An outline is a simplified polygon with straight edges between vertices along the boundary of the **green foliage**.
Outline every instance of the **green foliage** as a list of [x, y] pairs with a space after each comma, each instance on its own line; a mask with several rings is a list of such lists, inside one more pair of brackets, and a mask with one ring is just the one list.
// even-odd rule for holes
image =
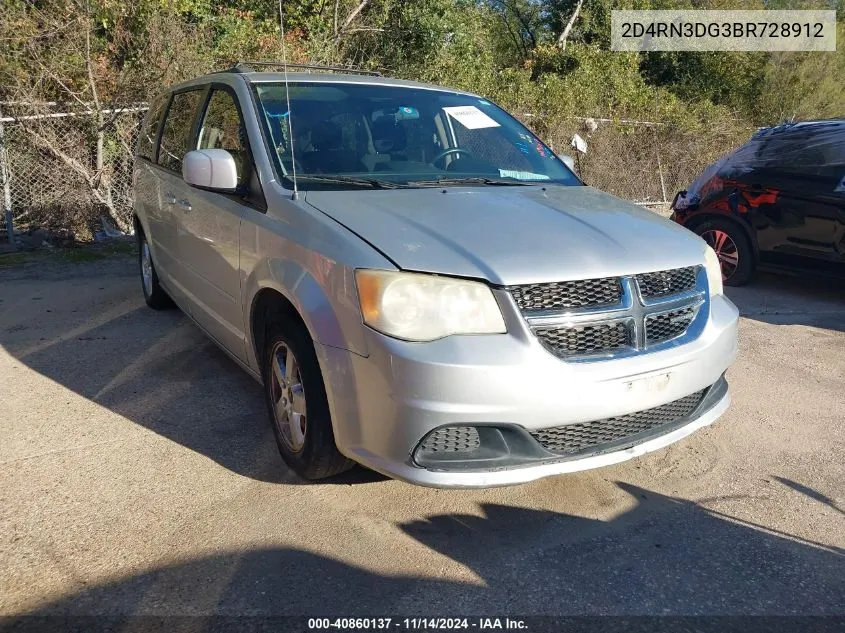
[[[551, 130], [573, 116], [658, 119], [690, 129], [770, 124], [785, 118], [833, 117], [845, 115], [845, 55], [841, 53], [610, 53], [610, 11], [621, 8], [758, 8], [764, 0], [583, 0], [564, 47], [557, 41], [579, 4], [576, 0], [287, 0], [283, 1], [288, 59], [382, 69], [393, 76], [440, 83], [482, 94], [527, 117], [532, 124]], [[277, 0], [72, 0], [37, 2], [6, 0], [0, 32], [0, 98], [25, 94], [63, 101], [90, 100], [93, 94], [88, 71], [89, 61], [101, 99], [128, 102], [147, 99], [163, 86], [248, 58], [281, 59]], [[765, 7], [835, 7], [842, 17], [844, 0], [766, 0]], [[86, 56], [84, 33], [90, 34], [90, 56]], [[840, 22], [839, 42], [845, 42], [845, 30]]]

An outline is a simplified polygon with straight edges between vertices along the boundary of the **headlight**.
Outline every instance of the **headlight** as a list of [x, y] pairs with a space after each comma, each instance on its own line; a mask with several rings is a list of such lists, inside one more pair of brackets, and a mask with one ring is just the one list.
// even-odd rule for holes
[[429, 341], [453, 334], [482, 334], [505, 333], [506, 329], [500, 309], [489, 287], [481, 283], [431, 275], [374, 270], [356, 270], [356, 278], [360, 303], [364, 322], [371, 327], [392, 337], [414, 341]]
[[708, 244], [705, 248], [705, 263], [710, 297], [723, 294], [723, 286], [721, 266], [717, 254]]

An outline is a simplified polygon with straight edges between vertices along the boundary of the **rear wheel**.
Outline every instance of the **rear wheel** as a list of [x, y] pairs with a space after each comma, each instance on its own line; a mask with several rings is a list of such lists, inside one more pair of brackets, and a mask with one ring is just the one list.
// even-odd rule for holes
[[172, 308], [174, 304], [170, 298], [161, 286], [156, 272], [152, 257], [150, 248], [146, 238], [143, 234], [139, 234], [138, 242], [139, 244], [139, 266], [143, 292], [145, 300], [148, 306], [156, 310], [160, 310]]
[[279, 450], [286, 464], [304, 479], [314, 480], [329, 477], [349, 469], [355, 464], [341, 454], [336, 447], [324, 384], [311, 338], [304, 326], [287, 318], [284, 323], [273, 323], [268, 326], [264, 353], [263, 374], [266, 403]]
[[732, 222], [714, 218], [697, 226], [695, 230], [715, 252], [719, 260], [721, 266], [723, 282], [730, 286], [740, 286], [748, 283], [753, 277], [755, 266], [755, 256], [749, 238], [741, 228]]

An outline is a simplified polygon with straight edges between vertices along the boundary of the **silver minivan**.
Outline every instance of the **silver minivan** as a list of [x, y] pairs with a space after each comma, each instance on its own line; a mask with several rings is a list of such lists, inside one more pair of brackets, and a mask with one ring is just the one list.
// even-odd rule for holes
[[144, 298], [154, 310], [177, 304], [208, 336], [263, 385], [270, 418], [283, 460], [303, 478], [316, 479], [338, 474], [356, 463], [398, 479], [439, 488], [506, 485], [616, 463], [670, 444], [715, 421], [730, 404], [725, 374], [737, 351], [737, 309], [724, 295], [718, 258], [699, 237], [662, 217], [585, 185], [549, 147], [500, 107], [478, 95], [362, 73], [262, 72], [241, 65], [175, 86], [154, 100], [143, 124], [135, 165], [135, 221]]

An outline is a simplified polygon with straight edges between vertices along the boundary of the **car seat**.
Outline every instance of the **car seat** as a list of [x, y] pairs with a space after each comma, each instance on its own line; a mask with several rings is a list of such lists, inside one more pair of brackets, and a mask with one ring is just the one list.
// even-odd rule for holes
[[336, 124], [330, 121], [322, 121], [314, 124], [311, 130], [311, 143], [314, 150], [301, 153], [297, 152], [297, 159], [300, 155], [305, 172], [326, 174], [331, 173], [362, 172], [369, 171], [355, 150], [342, 149], [343, 137], [341, 128]]

